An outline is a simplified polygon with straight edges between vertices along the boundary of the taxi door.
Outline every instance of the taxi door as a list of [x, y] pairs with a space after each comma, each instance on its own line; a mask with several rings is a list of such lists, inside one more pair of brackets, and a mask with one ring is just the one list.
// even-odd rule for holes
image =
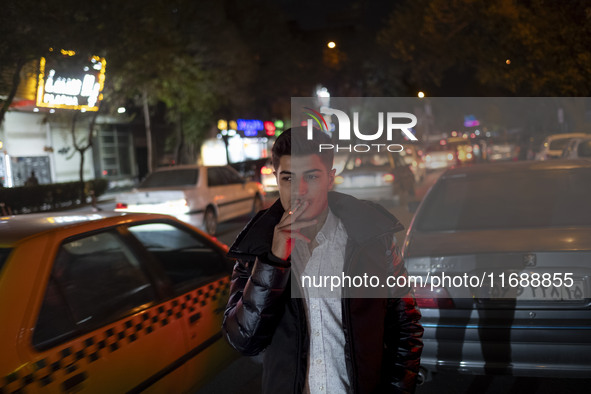
[[26, 392], [64, 393], [69, 392], [96, 393], [150, 392], [161, 393], [182, 392], [185, 387], [185, 364], [177, 362], [186, 354], [186, 339], [183, 328], [184, 321], [175, 314], [178, 305], [173, 300], [159, 302], [159, 292], [134, 252], [114, 227], [106, 231], [98, 230], [79, 235], [66, 229], [55, 235], [47, 252], [38, 254], [38, 290], [32, 297], [33, 302], [23, 325], [23, 335], [18, 345], [23, 362], [14, 372], [7, 392], [22, 389]]
[[233, 360], [238, 354], [230, 348], [222, 334], [222, 320], [229, 293], [230, 275], [232, 271], [232, 263], [224, 256], [225, 251], [205, 237], [181, 225], [163, 222], [158, 224], [149, 223], [130, 226], [128, 230], [147, 248], [171, 281], [174, 298], [171, 302], [188, 338], [187, 352], [183, 357], [186, 363], [188, 384], [192, 387], [197, 387], [217, 373], [221, 367]]

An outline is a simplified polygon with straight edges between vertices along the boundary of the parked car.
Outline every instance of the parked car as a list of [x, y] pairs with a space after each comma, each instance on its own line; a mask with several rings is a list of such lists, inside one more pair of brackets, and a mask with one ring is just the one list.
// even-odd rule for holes
[[402, 196], [408, 195], [414, 198], [415, 188], [415, 180], [412, 172], [399, 153], [384, 152], [351, 153], [346, 160], [343, 170], [335, 176], [334, 190], [362, 199], [387, 202], [398, 202]]
[[170, 214], [186, 222], [205, 229], [208, 234], [215, 235], [218, 223], [241, 216], [258, 212], [263, 206], [264, 191], [261, 184], [257, 182], [247, 182], [232, 168], [228, 166], [211, 167], [201, 166], [177, 166], [158, 170], [148, 175], [142, 183], [130, 192], [124, 193], [117, 196], [116, 211], [125, 212], [146, 212]]
[[47, 393], [75, 392], [80, 393], [118, 393], [147, 391], [161, 393], [192, 392], [237, 357], [223, 338], [221, 331], [223, 312], [228, 297], [232, 262], [225, 256], [227, 248], [200, 231], [168, 215], [101, 213], [81, 214], [30, 214], [0, 218], [0, 346], [2, 350], [0, 361], [0, 393]]
[[518, 160], [519, 154], [519, 148], [516, 144], [508, 143], [493, 143], [488, 146], [487, 151], [487, 157], [489, 161], [497, 161]]
[[[422, 313], [424, 349], [421, 358], [422, 367], [430, 372], [451, 371], [473, 374], [503, 373], [519, 376], [568, 377], [588, 377], [591, 370], [591, 337], [589, 333], [591, 318], [591, 206], [591, 162], [582, 160], [508, 162], [451, 169], [444, 173], [424, 198], [410, 225], [402, 251], [409, 274], [425, 281], [415, 281], [415, 294]], [[444, 276], [460, 279], [446, 282]], [[460, 280], [465, 274], [469, 282]]]
[[562, 158], [569, 159], [579, 159], [577, 158], [586, 159], [591, 159], [591, 136], [581, 138], [574, 138], [569, 141], [567, 145], [564, 149], [562, 154]]
[[564, 134], [556, 134], [548, 136], [544, 141], [539, 151], [536, 156], [536, 160], [544, 160], [560, 158], [563, 150], [568, 143], [570, 139], [575, 138], [582, 138], [590, 136], [584, 133], [566, 133]]
[[456, 161], [455, 150], [445, 145], [441, 145], [437, 144], [426, 147], [425, 162], [425, 167], [427, 171], [431, 171], [435, 170], [448, 168], [456, 165]]

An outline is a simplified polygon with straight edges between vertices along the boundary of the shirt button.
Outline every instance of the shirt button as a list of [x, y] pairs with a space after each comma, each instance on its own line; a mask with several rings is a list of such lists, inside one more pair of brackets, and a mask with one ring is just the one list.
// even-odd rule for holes
[[314, 333], [316, 337], [320, 336], [320, 332], [319, 331], [315, 331], [315, 333]]
[[320, 386], [319, 389], [321, 391], [325, 390], [324, 389], [324, 386]]
[[316, 363], [320, 365], [321, 363], [322, 365], [322, 360], [321, 359], [317, 359], [316, 362]]

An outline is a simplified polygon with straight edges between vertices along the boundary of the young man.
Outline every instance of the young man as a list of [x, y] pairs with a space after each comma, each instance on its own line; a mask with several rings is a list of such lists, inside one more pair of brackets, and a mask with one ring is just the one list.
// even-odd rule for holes
[[[334, 183], [333, 155], [331, 151], [319, 152], [319, 143], [330, 143], [330, 137], [318, 131], [308, 141], [306, 128], [294, 128], [281, 133], [273, 147], [273, 163], [279, 187], [280, 198], [272, 207], [259, 213], [243, 230], [228, 254], [237, 259], [232, 278], [230, 298], [226, 309], [223, 327], [226, 337], [232, 346], [245, 355], [263, 354], [263, 392], [268, 393], [409, 393], [414, 391], [422, 347], [420, 313], [411, 292], [407, 290], [396, 298], [350, 298], [344, 289], [337, 291], [337, 297], [320, 297], [314, 289], [302, 289], [301, 274], [321, 275], [325, 273], [349, 274], [381, 269], [395, 276], [407, 275], [394, 241], [394, 233], [403, 229], [402, 225], [381, 206], [329, 191]], [[300, 290], [304, 298], [297, 296]]]

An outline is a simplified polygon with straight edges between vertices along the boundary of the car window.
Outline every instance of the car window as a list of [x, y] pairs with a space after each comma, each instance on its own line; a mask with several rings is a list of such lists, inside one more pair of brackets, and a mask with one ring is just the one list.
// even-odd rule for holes
[[239, 184], [243, 183], [243, 179], [242, 178], [236, 171], [231, 168], [227, 167], [223, 167], [219, 169], [221, 170], [224, 174], [228, 183], [231, 184]]
[[162, 171], [151, 173], [147, 177], [139, 186], [139, 188], [171, 187], [193, 186], [197, 184], [199, 169], [177, 169], [179, 170]]
[[589, 225], [591, 221], [591, 205], [588, 200], [591, 193], [591, 172], [587, 170], [583, 171], [554, 170], [495, 174], [488, 174], [482, 178], [460, 175], [443, 179], [436, 183], [424, 202], [416, 220], [416, 228], [420, 231], [451, 231], [512, 228], [547, 227], [577, 225]]
[[591, 140], [585, 140], [580, 143], [578, 147], [577, 152], [578, 157], [591, 157]]
[[66, 338], [79, 329], [94, 329], [121, 318], [140, 306], [155, 301], [155, 294], [152, 285], [141, 268], [139, 262], [118, 234], [114, 232], [105, 232], [90, 235], [63, 243], [56, 256], [33, 337], [34, 347], [42, 348]]
[[226, 184], [227, 182], [226, 178], [223, 172], [220, 171], [220, 168], [216, 167], [212, 167], [207, 169], [208, 182], [208, 186], [210, 187], [221, 186]]
[[131, 226], [129, 230], [146, 248], [150, 252], [155, 256], [170, 279], [177, 294], [181, 294], [221, 275], [229, 274], [227, 264], [223, 256], [204, 239], [197, 234], [166, 223], [150, 223]]
[[550, 142], [549, 147], [550, 150], [562, 150], [568, 143], [570, 139], [568, 138], [558, 138], [560, 139], [556, 139]]

